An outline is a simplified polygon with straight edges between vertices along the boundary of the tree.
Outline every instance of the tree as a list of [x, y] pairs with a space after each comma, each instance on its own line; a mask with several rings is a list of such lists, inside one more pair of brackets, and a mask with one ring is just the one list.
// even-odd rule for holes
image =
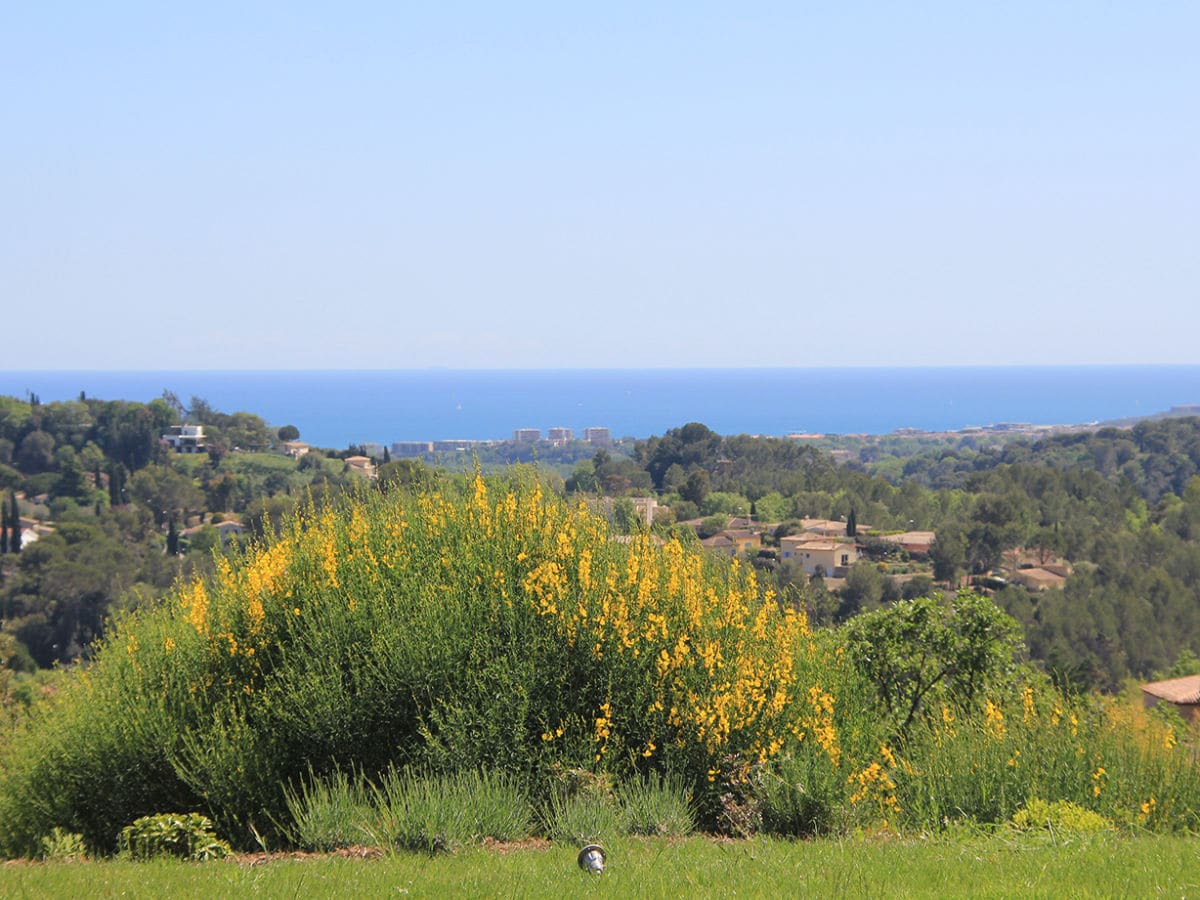
[[176, 556], [179, 552], [179, 536], [176, 529], [174, 515], [169, 520], [168, 530], [166, 538], [166, 552], [168, 556]]
[[23, 471], [30, 474], [34, 474], [50, 470], [53, 465], [53, 451], [56, 443], [54, 437], [44, 431], [36, 430], [26, 435], [17, 446], [14, 458]]
[[188, 510], [202, 509], [205, 502], [204, 494], [187, 478], [167, 466], [148, 466], [135, 474], [129, 481], [129, 493], [138, 501], [145, 504], [155, 516], [157, 522], [161, 524], [165, 516], [179, 512], [185, 519]]
[[9, 552], [16, 554], [21, 552], [23, 539], [20, 518], [20, 513], [15, 491], [10, 491], [10, 525]]
[[681, 498], [700, 506], [710, 491], [710, 478], [707, 471], [701, 469], [693, 472], [689, 475], [684, 486], [680, 491]]
[[949, 604], [939, 596], [899, 601], [892, 606], [860, 616], [844, 626], [848, 659], [875, 685], [877, 696], [901, 734], [937, 700], [964, 710], [971, 707], [990, 687], [1012, 673], [1015, 654], [1022, 648], [1020, 626], [985, 597], [964, 590]]
[[966, 538], [961, 527], [955, 523], [946, 526], [938, 530], [934, 541], [930, 548], [930, 557], [933, 564], [933, 573], [936, 580], [948, 583], [952, 583], [966, 566], [967, 545]]
[[295, 426], [290, 424], [280, 427], [277, 431], [277, 436], [280, 441], [290, 442], [298, 440], [300, 436], [300, 430]]
[[846, 535], [849, 537], [855, 537], [857, 534], [857, 522], [855, 509], [851, 506], [846, 523]]

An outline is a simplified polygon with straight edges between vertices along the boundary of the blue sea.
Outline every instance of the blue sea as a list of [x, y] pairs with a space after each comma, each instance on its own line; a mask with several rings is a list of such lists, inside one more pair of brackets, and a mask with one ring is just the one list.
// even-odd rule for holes
[[44, 402], [77, 398], [81, 391], [95, 398], [150, 401], [170, 389], [186, 404], [198, 396], [222, 412], [248, 411], [262, 416], [271, 426], [296, 425], [303, 440], [319, 446], [341, 448], [357, 443], [450, 439], [508, 439], [516, 429], [608, 427], [614, 437], [647, 437], [695, 420], [718, 432], [781, 435], [798, 432], [883, 434], [905, 427], [936, 431], [1002, 423], [1075, 424], [1152, 414], [1175, 406], [1200, 404], [1200, 366], [571, 370], [233, 371], [0, 371], [0, 394], [26, 398], [31, 391]]

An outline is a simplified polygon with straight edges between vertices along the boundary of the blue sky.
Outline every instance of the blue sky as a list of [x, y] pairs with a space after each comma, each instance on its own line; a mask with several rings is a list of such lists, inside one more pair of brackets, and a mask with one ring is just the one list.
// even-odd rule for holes
[[1200, 115], [1200, 5], [1193, 2], [628, 4], [316, 3], [57, 3], [7, 4], [0, 15], [0, 290], [5, 309], [0, 368], [474, 368], [1156, 363], [1200, 363]]

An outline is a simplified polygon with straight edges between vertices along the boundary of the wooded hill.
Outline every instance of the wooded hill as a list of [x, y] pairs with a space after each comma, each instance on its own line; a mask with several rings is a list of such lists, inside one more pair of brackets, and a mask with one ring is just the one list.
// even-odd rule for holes
[[[749, 515], [793, 530], [801, 518], [852, 519], [869, 526], [857, 535], [869, 554], [836, 589], [768, 559], [759, 562], [783, 594], [804, 604], [817, 624], [845, 619], [905, 595], [991, 573], [995, 600], [1024, 626], [1029, 654], [1064, 684], [1112, 689], [1127, 677], [1146, 678], [1200, 652], [1200, 419], [1176, 418], [1046, 438], [987, 443], [952, 438], [941, 443], [888, 438], [836, 456], [811, 445], [785, 439], [719, 435], [695, 422], [635, 444], [631, 454], [590, 450], [565, 479], [548, 467], [541, 472], [548, 486], [560, 492], [621, 498], [651, 494], [671, 510], [654, 527], [679, 530], [679, 521]], [[0, 487], [8, 520], [15, 499], [21, 517], [54, 523], [34, 544], [0, 556], [0, 630], [11, 637], [0, 648], [10, 668], [78, 659], [116, 609], [154, 601], [178, 576], [211, 564], [211, 552], [220, 547], [219, 520], [236, 521], [249, 537], [283, 518], [296, 504], [364, 484], [341, 459], [356, 449], [315, 451], [296, 459], [272, 451], [280, 437], [253, 413], [223, 414], [195, 397], [187, 408], [169, 395], [145, 404], [91, 399], [45, 404], [0, 397]], [[1060, 586], [1037, 592], [1002, 580], [1019, 562], [1031, 556], [1061, 559], [1070, 573]], [[384, 489], [456, 476], [414, 460], [380, 461], [378, 485]], [[888, 552], [879, 535], [908, 529], [937, 532], [928, 561], [912, 561]], [[162, 445], [160, 434], [183, 420], [204, 424], [208, 453], [176, 454]], [[445, 461], [461, 471], [470, 461]]]

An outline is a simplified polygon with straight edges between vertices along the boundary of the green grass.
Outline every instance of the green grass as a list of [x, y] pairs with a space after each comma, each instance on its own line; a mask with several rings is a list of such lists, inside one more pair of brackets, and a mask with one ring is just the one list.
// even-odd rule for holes
[[1184, 837], [1097, 835], [1059, 840], [1004, 831], [958, 839], [879, 838], [796, 842], [765, 840], [720, 843], [700, 837], [680, 841], [624, 839], [608, 846], [608, 870], [601, 876], [587, 876], [576, 867], [573, 845], [499, 853], [481, 848], [437, 857], [409, 853], [368, 861], [331, 857], [277, 860], [257, 865], [233, 862], [192, 864], [169, 861], [18, 865], [0, 869], [0, 894], [12, 898], [53, 896], [200, 897], [233, 895], [351, 897], [411, 895], [496, 896], [759, 896], [948, 897], [1179, 896], [1200, 891], [1196, 839]]

